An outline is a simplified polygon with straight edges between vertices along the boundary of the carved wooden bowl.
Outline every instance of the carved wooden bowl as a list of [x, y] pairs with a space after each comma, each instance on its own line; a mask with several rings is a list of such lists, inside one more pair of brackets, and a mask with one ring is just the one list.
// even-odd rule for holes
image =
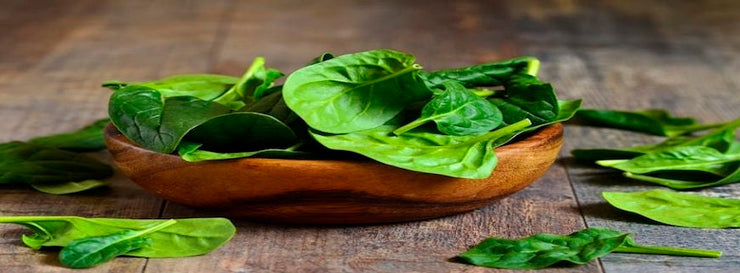
[[490, 204], [529, 185], [543, 175], [556, 158], [562, 145], [562, 124], [556, 124], [544, 128], [527, 138], [496, 148], [499, 162], [491, 176], [485, 179], [463, 179], [408, 171], [368, 160], [303, 160], [252, 158], [192, 163], [184, 161], [176, 155], [158, 153], [136, 146], [110, 124], [105, 130], [106, 143], [119, 170], [143, 188], [165, 199], [184, 205], [198, 208], [212, 214], [263, 221], [290, 223], [336, 224], [352, 224], [394, 222], [426, 219], [470, 211]]

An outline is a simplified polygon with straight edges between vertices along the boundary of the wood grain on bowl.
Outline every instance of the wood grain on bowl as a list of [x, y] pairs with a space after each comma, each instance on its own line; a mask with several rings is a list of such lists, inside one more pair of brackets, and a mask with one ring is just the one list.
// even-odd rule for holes
[[106, 143], [119, 170], [140, 186], [167, 200], [208, 211], [214, 214], [265, 221], [295, 223], [345, 224], [394, 222], [426, 219], [470, 211], [492, 203], [527, 186], [544, 174], [556, 158], [562, 144], [562, 124], [556, 124], [544, 128], [527, 138], [496, 148], [499, 162], [491, 176], [485, 179], [465, 179], [408, 171], [372, 161], [271, 159], [267, 158], [250, 158], [220, 161], [186, 162], [176, 155], [158, 153], [136, 146], [110, 124], [105, 131]]

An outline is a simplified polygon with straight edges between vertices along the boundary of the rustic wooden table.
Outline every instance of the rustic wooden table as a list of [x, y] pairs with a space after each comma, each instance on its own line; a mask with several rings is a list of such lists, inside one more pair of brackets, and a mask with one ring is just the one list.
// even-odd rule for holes
[[[19, 140], [73, 129], [106, 115], [108, 92], [99, 86], [104, 79], [145, 80], [180, 73], [208, 72], [239, 75], [255, 55], [266, 57], [269, 65], [290, 72], [323, 51], [341, 53], [378, 48], [392, 48], [416, 53], [418, 62], [430, 69], [461, 66], [521, 55], [533, 55], [542, 59], [541, 77], [553, 83], [563, 98], [584, 98], [587, 108], [666, 108], [677, 114], [695, 116], [706, 123], [735, 119], [740, 113], [740, 1], [380, 1], [37, 1], [3, 0], [0, 21], [0, 142]], [[547, 272], [726, 272], [740, 269], [740, 232], [736, 229], [708, 230], [668, 227], [613, 209], [598, 196], [604, 190], [637, 191], [656, 187], [626, 180], [618, 175], [574, 163], [568, 152], [575, 147], [616, 147], [655, 141], [650, 137], [615, 130], [567, 126], [565, 145], [556, 164], [536, 184], [496, 204], [470, 213], [421, 222], [363, 226], [290, 226], [237, 221], [238, 235], [225, 247], [205, 256], [177, 259], [119, 258], [89, 271], [104, 272], [499, 272], [453, 262], [450, 258], [488, 236], [519, 237], [541, 232], [567, 233], [587, 227], [604, 226], [633, 232], [638, 243], [706, 248], [725, 251], [721, 259], [691, 258], [649, 255], [613, 254], [586, 265], [543, 270]], [[117, 174], [108, 190], [65, 196], [46, 195], [24, 187], [0, 186], [0, 215], [72, 215], [102, 217], [150, 218], [189, 217], [199, 212], [158, 199]], [[5, 224], [0, 227], [0, 272], [66, 272], [56, 261], [56, 251], [35, 251], [23, 246], [19, 239], [26, 229]], [[740, 184], [698, 191], [704, 194], [739, 198]]]

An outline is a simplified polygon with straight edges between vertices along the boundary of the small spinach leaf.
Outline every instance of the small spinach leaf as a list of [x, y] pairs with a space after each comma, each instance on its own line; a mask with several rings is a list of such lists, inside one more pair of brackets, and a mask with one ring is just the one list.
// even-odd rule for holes
[[444, 82], [451, 80], [459, 82], [466, 87], [493, 86], [502, 85], [514, 75], [519, 74], [528, 74], [536, 77], [539, 66], [539, 60], [533, 57], [519, 57], [503, 61], [487, 63], [463, 68], [447, 69], [421, 74], [426, 84], [431, 88], [438, 88], [442, 86]]
[[713, 197], [707, 197], [695, 194], [681, 193], [665, 190], [652, 190], [648, 191], [625, 193], [627, 192], [602, 192], [603, 198], [614, 207], [627, 211], [632, 212], [662, 223], [676, 226], [698, 228], [717, 228], [740, 227], [740, 199], [732, 199]]
[[699, 124], [695, 119], [683, 117], [672, 117], [667, 111], [659, 109], [651, 109], [631, 112], [627, 111], [601, 110], [589, 109], [581, 109], [576, 115], [579, 121], [592, 125], [621, 129], [645, 133], [660, 136], [667, 136], [672, 137], [723, 126], [725, 123], [709, 124]]
[[721, 252], [708, 250], [638, 245], [631, 240], [630, 234], [604, 228], [589, 228], [567, 235], [560, 235], [544, 233], [516, 240], [493, 237], [487, 239], [465, 252], [461, 253], [458, 257], [471, 264], [488, 267], [511, 269], [539, 269], [548, 267], [558, 262], [565, 261], [577, 264], [583, 264], [613, 252], [643, 253], [686, 256], [709, 257], [715, 258], [720, 256]]
[[501, 124], [503, 119], [501, 111], [485, 99], [476, 95], [457, 82], [451, 81], [443, 83], [444, 91], [434, 96], [424, 107], [421, 113], [421, 117], [404, 126], [397, 129], [392, 133], [400, 135], [427, 122], [432, 121], [436, 122], [438, 130], [443, 133], [449, 135], [461, 136], [468, 135], [475, 135], [487, 132], [497, 127]]
[[92, 151], [104, 149], [105, 145], [103, 135], [103, 128], [111, 121], [106, 118], [97, 121], [73, 132], [53, 135], [49, 136], [39, 137], [29, 140], [30, 143], [46, 147], [55, 148], [72, 151]]
[[414, 56], [390, 50], [374, 50], [345, 55], [299, 69], [288, 77], [283, 88], [283, 94], [286, 104], [301, 117], [312, 128], [319, 131], [338, 134], [370, 129], [380, 126], [400, 113], [408, 104], [428, 98], [432, 94], [423, 83], [418, 80], [417, 74], [421, 66], [414, 64]]
[[734, 168], [728, 168], [728, 163], [740, 162], [740, 153], [734, 154], [724, 154], [710, 147], [698, 146], [679, 146], [661, 151], [648, 153], [629, 160], [605, 160], [595, 161], [599, 165], [618, 169], [623, 171], [640, 174], [662, 171], [700, 171], [723, 176], [734, 170]]
[[227, 106], [233, 110], [237, 110], [258, 100], [264, 96], [269, 88], [273, 86], [274, 82], [285, 74], [277, 70], [265, 67], [265, 59], [261, 57], [257, 57], [241, 78], [238, 83], [233, 86], [227, 91], [213, 101]]
[[87, 268], [92, 267], [110, 260], [118, 256], [126, 254], [134, 250], [142, 248], [151, 244], [151, 239], [143, 236], [148, 234], [175, 224], [175, 220], [171, 219], [144, 230], [129, 230], [107, 235], [82, 238], [73, 241], [62, 249], [59, 254], [59, 261], [64, 265], [71, 268]]

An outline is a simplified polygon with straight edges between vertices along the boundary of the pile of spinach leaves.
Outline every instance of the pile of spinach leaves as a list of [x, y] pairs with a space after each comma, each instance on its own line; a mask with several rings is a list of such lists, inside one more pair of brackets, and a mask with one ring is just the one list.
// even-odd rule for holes
[[162, 153], [178, 152], [185, 161], [217, 160], [250, 157], [308, 158], [315, 157], [336, 157], [352, 152], [392, 166], [414, 171], [466, 178], [484, 178], [489, 176], [497, 163], [493, 148], [504, 144], [520, 134], [571, 118], [580, 106], [581, 100], [566, 101], [559, 100], [552, 86], [536, 77], [539, 61], [530, 56], [460, 68], [424, 72], [413, 55], [391, 50], [372, 50], [337, 56], [324, 53], [288, 76], [283, 85], [276, 84], [283, 72], [265, 67], [265, 58], [257, 58], [241, 78], [218, 75], [180, 75], [149, 82], [107, 82], [103, 86], [114, 90], [109, 102], [109, 115], [112, 122], [127, 138], [144, 147]]

